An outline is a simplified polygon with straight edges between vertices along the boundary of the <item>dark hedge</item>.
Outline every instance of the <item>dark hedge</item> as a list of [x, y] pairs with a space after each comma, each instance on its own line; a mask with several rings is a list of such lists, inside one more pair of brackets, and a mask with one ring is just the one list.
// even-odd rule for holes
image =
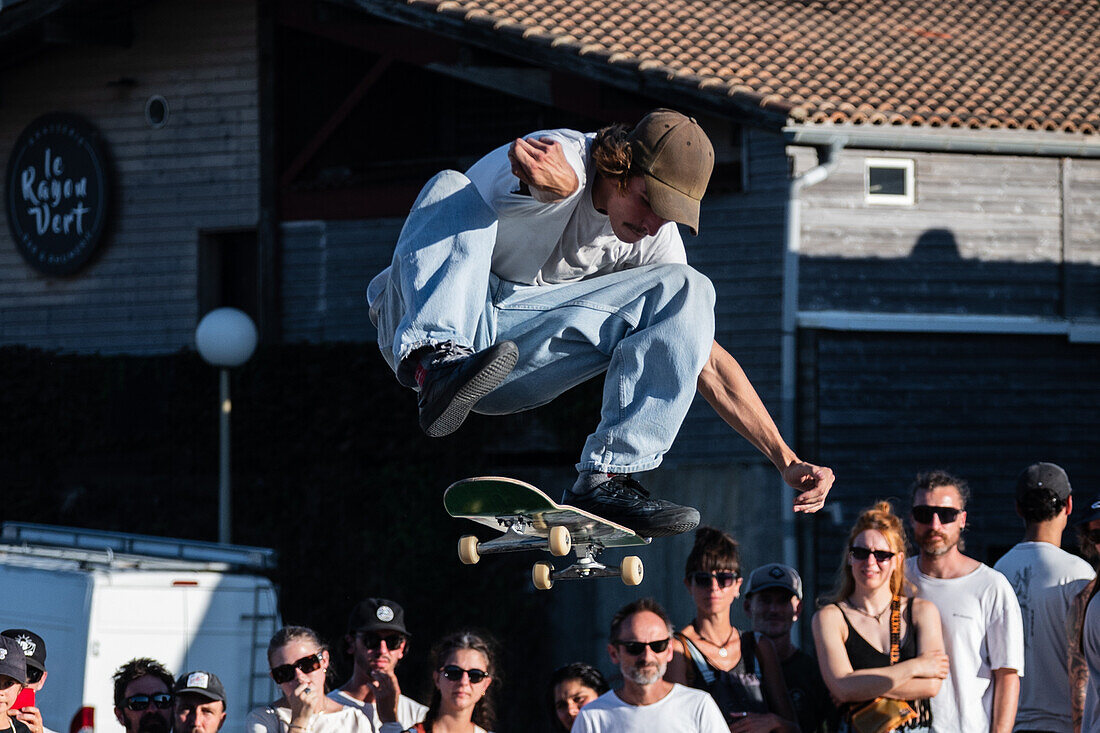
[[[232, 373], [233, 542], [276, 548], [281, 560], [273, 578], [279, 585], [284, 622], [312, 626], [333, 644], [336, 659], [348, 610], [359, 598], [380, 594], [402, 603], [414, 638], [399, 673], [406, 691], [427, 701], [426, 653], [432, 641], [448, 631], [470, 625], [491, 631], [503, 649], [502, 730], [520, 730], [543, 724], [542, 685], [549, 671], [539, 663], [549, 647], [544, 599], [531, 590], [529, 575], [534, 554], [494, 556], [476, 567], [461, 566], [456, 555], [457, 538], [474, 527], [446, 516], [441, 493], [455, 479], [489, 473], [523, 476], [534, 468], [571, 466], [586, 433], [598, 421], [599, 379], [534, 412], [511, 417], [472, 416], [458, 433], [438, 441], [424, 437], [417, 426], [414, 392], [400, 388], [372, 345], [329, 344], [261, 347], [249, 363]], [[65, 355], [9, 346], [0, 350], [0, 470], [5, 479], [5, 519], [216, 541], [217, 537], [218, 383], [216, 372], [192, 352], [153, 357]]]

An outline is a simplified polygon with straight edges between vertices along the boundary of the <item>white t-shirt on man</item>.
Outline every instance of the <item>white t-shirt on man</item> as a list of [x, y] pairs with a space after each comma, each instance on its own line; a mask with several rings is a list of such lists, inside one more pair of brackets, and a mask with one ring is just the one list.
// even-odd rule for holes
[[494, 149], [472, 166], [466, 174], [498, 218], [491, 270], [502, 279], [521, 284], [542, 285], [572, 282], [639, 266], [662, 263], [686, 264], [684, 245], [676, 225], [668, 222], [652, 236], [646, 236], [634, 243], [624, 243], [614, 235], [608, 216], [597, 211], [592, 204], [592, 189], [596, 176], [590, 153], [595, 134], [565, 129], [538, 131], [525, 137], [531, 139], [552, 138], [560, 143], [565, 156], [579, 179], [578, 190], [564, 200], [547, 204], [519, 192], [520, 182], [512, 173], [507, 153], [510, 144]]
[[671, 691], [661, 700], [649, 705], [632, 705], [622, 701], [613, 690], [605, 693], [582, 708], [571, 729], [571, 733], [650, 733], [658, 731], [662, 733], [728, 733], [729, 729], [718, 706], [707, 692], [674, 683]]
[[[344, 706], [353, 708], [358, 710], [371, 721], [372, 727], [376, 732], [381, 729], [382, 723], [377, 714], [376, 706], [373, 702], [369, 703], [354, 697], [340, 689], [329, 692], [328, 697]], [[397, 713], [397, 721], [401, 726], [402, 730], [412, 727], [423, 720], [428, 708], [420, 703], [404, 695], [400, 695], [398, 700]]]
[[1047, 542], [1026, 541], [1016, 545], [993, 566], [1008, 579], [1016, 594], [1021, 609], [1027, 676], [1022, 679], [1015, 728], [1022, 731], [1039, 730], [1057, 733], [1072, 733], [1073, 726], [1068, 675], [1068, 645], [1066, 635], [1066, 620], [1072, 600], [1096, 574], [1088, 562]]
[[932, 730], [937, 733], [981, 732], [989, 730], [993, 703], [993, 669], [1015, 669], [1022, 677], [1024, 670], [1023, 634], [1020, 607], [1012, 588], [1005, 576], [984, 564], [963, 577], [948, 579], [933, 578], [920, 572], [917, 557], [906, 560], [906, 577], [918, 587], [917, 597], [931, 601], [940, 612], [946, 651], [950, 661], [949, 674], [931, 703], [933, 719]]

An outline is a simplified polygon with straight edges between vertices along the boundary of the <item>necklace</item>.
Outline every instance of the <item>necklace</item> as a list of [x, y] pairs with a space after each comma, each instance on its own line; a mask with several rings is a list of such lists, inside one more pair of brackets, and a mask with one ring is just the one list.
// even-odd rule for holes
[[736, 628], [731, 629], [731, 631], [725, 642], [721, 646], [702, 635], [696, 627], [695, 632], [700, 639], [718, 648], [718, 656], [724, 658], [728, 657], [728, 651], [726, 648], [730, 643], [737, 632]]
[[874, 619], [876, 623], [880, 622], [882, 617], [892, 604], [888, 603], [879, 613], [875, 614], [853, 605], [850, 601], [846, 601], [847, 605], [853, 610], [867, 617]]

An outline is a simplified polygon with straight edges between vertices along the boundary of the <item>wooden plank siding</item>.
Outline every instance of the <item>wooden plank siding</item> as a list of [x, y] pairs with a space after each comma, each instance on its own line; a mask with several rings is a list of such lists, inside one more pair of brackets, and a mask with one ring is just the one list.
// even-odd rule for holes
[[[21, 130], [41, 113], [58, 110], [76, 113], [88, 119], [103, 134], [113, 166], [115, 210], [98, 256], [84, 270], [67, 279], [48, 278], [31, 269], [16, 252], [6, 220], [0, 223], [0, 343], [82, 352], [154, 354], [175, 351], [192, 343], [197, 319], [197, 245], [200, 230], [256, 227], [258, 219], [259, 133], [256, 6], [250, 2], [202, 3], [163, 0], [138, 6], [133, 12], [134, 42], [130, 48], [87, 46], [53, 49], [5, 73], [0, 119], [0, 153], [6, 160]], [[165, 127], [153, 130], [144, 120], [145, 101], [155, 93], [167, 98], [171, 114]]]
[[1076, 319], [1100, 319], [1100, 161], [1073, 159], [1065, 162], [1065, 273], [1066, 281], [1065, 312], [1068, 317]]
[[[783, 262], [788, 160], [781, 137], [756, 130], [745, 130], [744, 161], [745, 192], [704, 199], [698, 237], [684, 236], [689, 262], [712, 280], [716, 291], [716, 339], [740, 362], [776, 421], [780, 419], [780, 387]], [[666, 465], [689, 464], [767, 463], [761, 455], [719, 418], [703, 399], [697, 397], [672, 450], [666, 456]]]
[[[1059, 317], [1063, 316], [1061, 162], [1051, 158], [844, 150], [836, 171], [824, 182], [803, 191], [800, 278], [800, 309], [922, 313], [960, 313]], [[916, 200], [913, 206], [873, 205], [864, 202], [864, 160], [869, 157], [914, 159]]]
[[389, 264], [403, 220], [392, 218], [357, 221], [291, 222], [282, 224], [282, 289], [283, 336], [286, 342], [373, 341], [376, 333], [370, 321], [365, 294], [369, 281]]
[[[819, 588], [830, 588], [847, 532], [858, 512], [880, 498], [896, 498], [898, 511], [908, 512], [908, 488], [918, 471], [945, 469], [969, 481], [973, 494], [968, 520], [967, 552], [988, 563], [1021, 538], [1024, 526], [1013, 510], [1015, 478], [1022, 469], [1034, 461], [1052, 461], [1064, 467], [1078, 491], [1077, 506], [1092, 500], [1100, 480], [1095, 458], [1100, 452], [1100, 436], [1095, 429], [1097, 407], [1100, 403], [1100, 345], [1068, 343], [1064, 337], [943, 334], [842, 333], [820, 331], [803, 334], [803, 346], [804, 390], [816, 394], [819, 447], [822, 459], [835, 470], [839, 479], [830, 497], [832, 508], [815, 519]], [[1073, 532], [1067, 532], [1065, 543], [1073, 543]]]

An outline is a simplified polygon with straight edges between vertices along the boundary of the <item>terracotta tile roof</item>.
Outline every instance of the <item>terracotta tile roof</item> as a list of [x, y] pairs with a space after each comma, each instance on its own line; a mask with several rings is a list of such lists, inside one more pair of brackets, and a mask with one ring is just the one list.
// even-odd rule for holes
[[728, 96], [740, 103], [784, 113], [795, 122], [1059, 131], [1093, 135], [1100, 133], [1100, 0], [597, 0], [379, 0], [402, 3], [419, 12], [441, 14], [599, 63], [664, 77], [697, 93]]

